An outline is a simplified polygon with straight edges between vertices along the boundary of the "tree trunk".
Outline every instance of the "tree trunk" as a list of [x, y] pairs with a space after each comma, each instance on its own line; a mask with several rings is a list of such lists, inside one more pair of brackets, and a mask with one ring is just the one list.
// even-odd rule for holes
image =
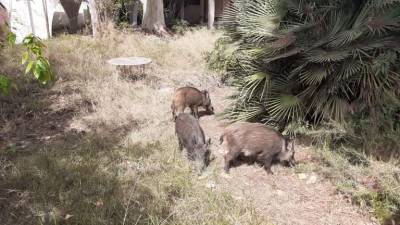
[[180, 19], [182, 20], [186, 19], [184, 17], [186, 16], [184, 15], [185, 9], [185, 4], [184, 0], [181, 0], [180, 7]]
[[208, 29], [212, 29], [214, 25], [215, 9], [215, 0], [208, 0]]
[[142, 2], [142, 8], [143, 6], [142, 11], [142, 17], [143, 15], [142, 22], [144, 17], [144, 16], [147, 10], [147, 0], [140, 0], [141, 4]]
[[99, 17], [97, 7], [95, 0], [88, 0], [89, 10], [91, 18], [92, 32], [93, 30], [93, 37], [99, 37], [100, 35], [100, 28]]
[[130, 19], [131, 25], [133, 26], [137, 26], [138, 22], [137, 23], [138, 11], [139, 3], [137, 0], [133, 2], [131, 6]]
[[76, 33], [78, 29], [78, 21], [79, 9], [81, 4], [81, 0], [76, 1], [66, 0], [61, 0], [60, 2], [64, 9], [64, 10], [68, 17], [70, 26], [69, 32], [72, 33]]
[[205, 9], [204, 9], [205, 7], [204, 0], [200, 0], [200, 23], [202, 24], [204, 21], [204, 17], [205, 19], [204, 13]]
[[164, 13], [163, 0], [141, 0], [141, 1], [143, 5], [143, 16], [142, 27], [143, 29], [156, 34], [164, 36], [169, 34], [166, 30], [166, 26], [165, 22]]

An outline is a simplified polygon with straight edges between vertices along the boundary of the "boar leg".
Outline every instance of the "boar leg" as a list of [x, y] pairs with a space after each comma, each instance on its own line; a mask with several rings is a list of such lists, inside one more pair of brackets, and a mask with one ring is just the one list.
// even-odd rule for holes
[[198, 107], [196, 106], [192, 106], [191, 109], [192, 115], [196, 118], [198, 119], [199, 117], [198, 111]]
[[236, 159], [240, 154], [240, 149], [235, 149], [237, 148], [233, 149], [227, 153], [224, 157], [225, 161], [225, 164], [224, 169], [226, 173], [229, 173], [229, 170], [231, 165]]
[[176, 116], [175, 111], [172, 111], [172, 120], [175, 121], [176, 121]]
[[193, 161], [195, 161], [196, 157], [195, 156], [194, 150], [192, 149], [187, 149], [187, 156], [188, 160]]
[[264, 168], [268, 174], [273, 174], [273, 173], [271, 169], [272, 161], [272, 157], [268, 156], [270, 157], [266, 157], [264, 160]]
[[178, 142], [179, 146], [179, 150], [182, 151], [183, 149], [183, 147], [181, 139], [179, 137]]

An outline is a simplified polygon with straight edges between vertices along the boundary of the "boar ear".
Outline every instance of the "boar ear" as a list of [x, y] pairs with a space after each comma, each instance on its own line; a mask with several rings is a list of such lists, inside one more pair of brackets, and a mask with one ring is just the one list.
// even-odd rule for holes
[[211, 145], [211, 138], [208, 138], [206, 144], [207, 142], [207, 146]]

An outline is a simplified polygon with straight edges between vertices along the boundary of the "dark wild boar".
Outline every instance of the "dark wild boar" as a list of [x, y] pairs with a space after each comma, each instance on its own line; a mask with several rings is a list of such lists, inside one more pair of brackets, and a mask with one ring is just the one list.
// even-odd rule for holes
[[[272, 174], [271, 167], [273, 160], [278, 160], [283, 164], [287, 164], [291, 166], [294, 164], [294, 146], [293, 141], [290, 141], [281, 135], [280, 133], [273, 129], [260, 123], [239, 122], [241, 123], [235, 123], [225, 128], [223, 133], [220, 138], [221, 145], [224, 141], [228, 151], [225, 157], [225, 165], [224, 169], [227, 174], [231, 166], [239, 158], [243, 157], [253, 159], [258, 162], [263, 164], [264, 168], [268, 173]], [[290, 144], [292, 148], [288, 148]]]
[[182, 152], [183, 148], [185, 148], [187, 152], [187, 156], [189, 160], [196, 162], [196, 166], [199, 172], [202, 172], [210, 162], [210, 152], [208, 148], [212, 139], [205, 140], [205, 136], [203, 130], [200, 125], [197, 119], [191, 115], [186, 113], [182, 113], [177, 116], [175, 123], [175, 131], [178, 138], [179, 148]]
[[173, 119], [175, 120], [177, 115], [184, 112], [184, 111], [188, 106], [191, 110], [191, 113], [197, 118], [199, 118], [198, 109], [199, 106], [204, 107], [207, 113], [211, 114], [214, 113], [214, 109], [211, 103], [211, 100], [208, 91], [206, 90], [201, 91], [193, 87], [181, 87], [175, 91], [172, 102], [171, 107]]

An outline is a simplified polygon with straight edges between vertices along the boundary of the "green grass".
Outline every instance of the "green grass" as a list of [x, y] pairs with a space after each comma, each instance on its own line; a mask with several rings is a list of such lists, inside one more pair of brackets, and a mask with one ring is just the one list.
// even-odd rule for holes
[[197, 175], [193, 173], [186, 161], [178, 155], [174, 148], [163, 148], [169, 144], [158, 142], [121, 147], [118, 138], [96, 134], [82, 136], [72, 135], [63, 139], [34, 150], [30, 153], [8, 150], [1, 153], [0, 157], [2, 164], [0, 172], [0, 219], [4, 225], [11, 224], [130, 224], [234, 224], [239, 221], [244, 220], [248, 224], [262, 224], [255, 213], [250, 207], [238, 205], [228, 194], [219, 194], [208, 189], [196, 179]]

